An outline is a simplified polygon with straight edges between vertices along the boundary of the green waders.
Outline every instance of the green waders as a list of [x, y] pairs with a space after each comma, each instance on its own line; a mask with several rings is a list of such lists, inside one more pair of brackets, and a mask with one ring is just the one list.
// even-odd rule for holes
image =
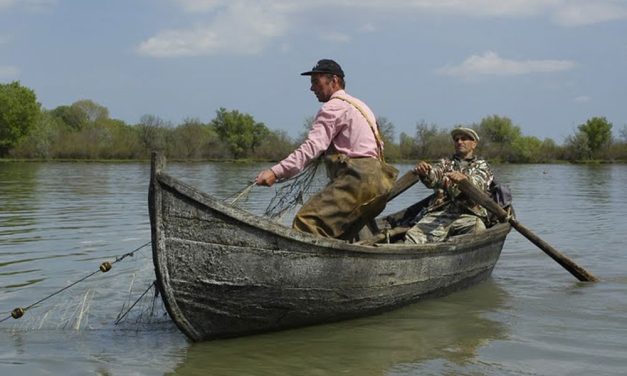
[[335, 154], [325, 158], [325, 162], [331, 182], [321, 191], [312, 197], [306, 202], [296, 215], [293, 222], [293, 228], [321, 236], [347, 240], [351, 240], [363, 226], [382, 212], [385, 207], [388, 195], [395, 181], [398, 171], [393, 167], [375, 158], [350, 158], [342, 154]]

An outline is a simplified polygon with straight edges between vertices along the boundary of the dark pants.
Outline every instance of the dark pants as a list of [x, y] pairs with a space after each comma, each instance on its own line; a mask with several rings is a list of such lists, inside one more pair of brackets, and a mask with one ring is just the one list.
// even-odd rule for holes
[[382, 162], [373, 158], [350, 158], [340, 154], [327, 157], [327, 169], [331, 182], [321, 191], [312, 197], [303, 206], [296, 215], [293, 222], [293, 228], [320, 236], [351, 240], [363, 226], [382, 212], [385, 207], [388, 195], [395, 181], [398, 171], [389, 165], [384, 166]]

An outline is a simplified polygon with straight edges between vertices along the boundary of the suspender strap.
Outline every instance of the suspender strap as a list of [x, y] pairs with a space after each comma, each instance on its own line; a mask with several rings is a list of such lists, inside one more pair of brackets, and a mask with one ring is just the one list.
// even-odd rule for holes
[[374, 125], [369, 118], [363, 109], [356, 103], [345, 97], [339, 96], [335, 96], [330, 99], [336, 98], [346, 102], [350, 104], [358, 110], [366, 120], [375, 138], [377, 146], [379, 158], [382, 161], [384, 161], [383, 147], [382, 145], [383, 143], [378, 132], [377, 133], [378, 126]]

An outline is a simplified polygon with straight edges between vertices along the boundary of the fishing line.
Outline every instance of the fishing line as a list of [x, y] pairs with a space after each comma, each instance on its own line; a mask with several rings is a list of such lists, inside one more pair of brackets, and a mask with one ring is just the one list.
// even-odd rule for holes
[[139, 297], [123, 314], [119, 315], [118, 316], [118, 317], [114, 323], [114, 325], [118, 325], [127, 315], [143, 297], [154, 287], [156, 287], [156, 281], [153, 281], [150, 285]]
[[99, 267], [99, 269], [62, 288], [26, 307], [18, 307], [12, 310], [8, 316], [0, 320], [0, 324], [10, 318], [18, 319], [22, 317], [28, 310], [53, 297], [87, 279], [100, 272], [105, 273], [112, 269], [112, 265], [122, 260], [127, 257], [132, 256], [138, 251], [152, 243], [149, 241], [132, 251], [124, 254], [118, 257], [112, 262], [104, 261]]

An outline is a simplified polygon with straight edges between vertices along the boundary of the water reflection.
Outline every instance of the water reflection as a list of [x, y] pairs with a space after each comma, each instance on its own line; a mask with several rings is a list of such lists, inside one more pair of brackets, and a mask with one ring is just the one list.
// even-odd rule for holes
[[[69, 331], [61, 338], [53, 331], [40, 330], [36, 331], [13, 332], [0, 339], [3, 346], [0, 355], [0, 370], [6, 370], [3, 375], [144, 375], [162, 375], [166, 372], [173, 370], [176, 364], [183, 355], [187, 344], [183, 336], [174, 334], [175, 328], [158, 330], [149, 336], [145, 332], [129, 331], [122, 333], [114, 330], [98, 331], [100, 330]], [[168, 340], [164, 347], [164, 338]]]
[[6, 162], [0, 164], [0, 205], [0, 245], [5, 244], [17, 244], [33, 240], [33, 234], [36, 228], [37, 218], [33, 211], [36, 201], [37, 175], [41, 165], [37, 163], [20, 163]]
[[507, 333], [504, 325], [487, 317], [487, 313], [500, 310], [507, 300], [506, 294], [494, 281], [487, 281], [470, 289], [436, 300], [428, 300], [399, 310], [376, 316], [355, 320], [263, 335], [193, 344], [188, 350], [185, 361], [171, 374], [178, 375], [210, 374], [215, 375], [313, 375], [339, 374], [362, 375], [381, 375], [397, 367], [417, 368], [422, 362], [438, 359], [457, 365], [462, 365], [474, 361], [479, 350], [489, 342], [507, 337]]

